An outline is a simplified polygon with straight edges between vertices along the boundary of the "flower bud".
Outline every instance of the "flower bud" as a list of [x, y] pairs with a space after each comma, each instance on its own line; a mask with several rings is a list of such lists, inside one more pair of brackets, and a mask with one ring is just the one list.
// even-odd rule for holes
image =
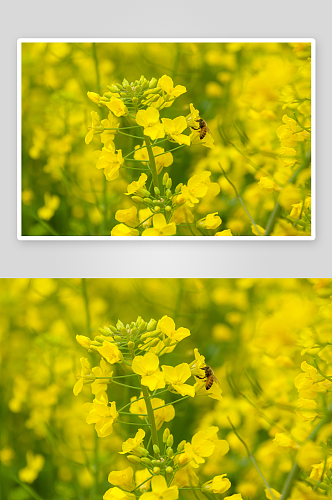
[[138, 329], [138, 333], [141, 333], [145, 331], [146, 329], [147, 323], [144, 321], [142, 321]]
[[141, 90], [144, 90], [148, 88], [149, 84], [150, 83], [146, 80], [145, 79], [141, 85]]
[[152, 200], [149, 198], [144, 198], [144, 200], [143, 200], [145, 204], [151, 207], [154, 207]]
[[170, 434], [170, 431], [167, 427], [164, 431], [163, 436], [163, 443], [166, 443], [168, 438]]
[[108, 86], [110, 85], [105, 86], [113, 93], [118, 93], [119, 89], [116, 85], [112, 84], [113, 85]]
[[173, 472], [173, 467], [169, 466], [167, 468], [166, 466], [165, 472], [168, 474], [172, 474]]
[[151, 460], [149, 458], [145, 457], [144, 457], [140, 459], [140, 462], [145, 465], [149, 467], [153, 466], [152, 465]]
[[165, 211], [167, 212], [171, 212], [172, 211], [172, 207], [168, 205], [168, 206], [165, 207]]
[[169, 458], [173, 456], [174, 454], [174, 452], [172, 448], [170, 447], [166, 449], [166, 454]]
[[153, 205], [157, 206], [161, 206], [160, 205], [162, 202], [158, 200], [153, 200]]
[[126, 327], [123, 326], [121, 329], [121, 334], [123, 335], [127, 335], [128, 332], [127, 331]]
[[105, 336], [109, 336], [113, 334], [112, 333], [110, 329], [106, 327], [103, 328], [99, 327], [98, 330], [101, 333]]
[[166, 192], [166, 196], [169, 200], [172, 196], [172, 191], [169, 189], [167, 189]]
[[137, 464], [141, 464], [141, 459], [139, 457], [132, 455], [128, 455], [127, 458], [131, 463]]
[[136, 327], [134, 326], [132, 327], [131, 328], [131, 332], [130, 330], [131, 335], [136, 335], [136, 334], [138, 331]]
[[154, 191], [157, 198], [161, 197], [160, 196], [160, 191], [158, 187], [154, 187]]
[[158, 345], [158, 344], [160, 341], [158, 337], [157, 339], [155, 339], [149, 343], [149, 347], [153, 347], [157, 345]]
[[125, 326], [124, 325], [122, 321], [120, 320], [118, 320], [116, 326], [118, 331], [120, 331], [121, 328]]
[[183, 184], [184, 183], [180, 183], [176, 186], [175, 190], [175, 194], [176, 192], [177, 194], [181, 192]]
[[132, 196], [131, 199], [136, 203], [143, 203], [143, 198], [139, 196]]
[[166, 347], [170, 345], [172, 340], [169, 336], [168, 339], [167, 337], [164, 341], [164, 343]]
[[122, 337], [120, 335], [116, 335], [115, 337], [114, 335], [114, 340], [118, 342], [121, 342], [122, 341]]
[[161, 209], [158, 205], [157, 207], [156, 205], [155, 210], [156, 213], [160, 213]]
[[[97, 346], [93, 345], [91, 345], [90, 348], [91, 351], [96, 353], [100, 353], [99, 352], [97, 348]], [[100, 343], [99, 346], [100, 348]]]
[[177, 447], [177, 451], [179, 452], [183, 451], [185, 446], [186, 442], [184, 439], [183, 441], [181, 441]]
[[160, 449], [155, 443], [153, 446], [153, 450], [155, 454], [160, 455]]
[[166, 442], [167, 447], [172, 447], [174, 440], [173, 436], [174, 435], [170, 434]]
[[130, 350], [134, 349], [135, 345], [135, 343], [131, 341], [128, 342], [128, 347]]
[[137, 104], [138, 102], [138, 101], [137, 97], [133, 97], [132, 100], [133, 104]]
[[127, 97], [127, 93], [125, 92], [120, 92], [120, 96], [123, 98], [126, 98]]
[[153, 472], [155, 475], [159, 475], [160, 473], [160, 468], [159, 467], [155, 467], [153, 468]]
[[155, 328], [157, 324], [157, 321], [153, 319], [150, 319], [150, 320], [147, 325], [147, 330], [148, 332], [152, 332]]
[[136, 451], [142, 455], [144, 457], [148, 456], [149, 454], [148, 450], [145, 449], [145, 448], [138, 446], [137, 448], [136, 446]]
[[167, 189], [171, 189], [172, 185], [172, 179], [170, 178], [169, 177], [166, 183], [166, 187]]
[[[102, 336], [96, 336], [94, 339], [94, 341], [96, 341], [102, 344], [105, 340]], [[96, 345], [95, 343], [94, 345]]]
[[169, 178], [169, 174], [166, 172], [163, 177], [162, 184], [165, 185], [166, 185]]
[[150, 197], [150, 192], [147, 190], [143, 188], [140, 189], [140, 194], [144, 197]]
[[154, 460], [151, 460], [152, 465], [155, 466], [159, 466], [160, 464], [160, 460], [152, 459]]
[[157, 79], [153, 77], [150, 81], [149, 84], [149, 88], [151, 89], [155, 87], [156, 87], [157, 83]]
[[129, 83], [127, 79], [126, 81], [125, 77], [122, 82], [122, 85], [125, 89], [125, 87], [129, 86]]
[[110, 325], [109, 328], [113, 333], [117, 333], [118, 329], [117, 331], [117, 328], [112, 325]]

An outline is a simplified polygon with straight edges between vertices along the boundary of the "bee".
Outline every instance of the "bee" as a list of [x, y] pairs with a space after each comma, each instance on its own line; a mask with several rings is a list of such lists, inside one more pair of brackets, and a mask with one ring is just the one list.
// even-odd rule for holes
[[194, 130], [200, 130], [200, 140], [202, 140], [208, 132], [210, 132], [209, 128], [207, 126], [206, 121], [201, 118], [197, 119], [199, 120], [194, 120], [199, 123], [199, 127], [198, 128], [190, 127], [191, 128]]
[[212, 386], [214, 382], [217, 382], [219, 384], [218, 380], [217, 380], [211, 367], [209, 366], [205, 366], [201, 368], [205, 373], [206, 374], [202, 377], [197, 375], [195, 375], [196, 378], [201, 379], [205, 379], [205, 386], [206, 390], [209, 390]]

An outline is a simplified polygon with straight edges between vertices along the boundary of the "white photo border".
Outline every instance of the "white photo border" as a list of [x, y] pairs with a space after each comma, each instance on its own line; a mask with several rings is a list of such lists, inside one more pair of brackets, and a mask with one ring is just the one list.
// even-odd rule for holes
[[[143, 241], [150, 240], [169, 240], [174, 241], [189, 240], [235, 241], [248, 241], [252, 240], [259, 241], [273, 241], [277, 240], [290, 241], [308, 241], [316, 239], [316, 40], [312, 38], [110, 38], [19, 38], [17, 42], [17, 239], [21, 241], [52, 241], [56, 240], [69, 241], [102, 241], [125, 240]], [[149, 236], [143, 237], [129, 236], [22, 236], [22, 203], [21, 199], [22, 183], [22, 133], [21, 120], [22, 98], [21, 94], [22, 80], [21, 48], [23, 43], [88, 43], [94, 43], [311, 43], [311, 87], [312, 91], [311, 102], [311, 110], [312, 114], [311, 123], [311, 196], [312, 200], [311, 205], [312, 228], [310, 236], [238, 236], [226, 237], [204, 236]]]

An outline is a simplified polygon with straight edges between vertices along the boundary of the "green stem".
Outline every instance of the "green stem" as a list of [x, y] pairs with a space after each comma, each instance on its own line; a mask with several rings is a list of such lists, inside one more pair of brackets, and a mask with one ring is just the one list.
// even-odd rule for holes
[[233, 430], [233, 431], [239, 440], [241, 441], [245, 448], [249, 459], [251, 460], [256, 469], [263, 481], [265, 485], [270, 493], [273, 500], [277, 500], [276, 499], [270, 487], [263, 474], [258, 466], [254, 457], [251, 453], [247, 445], [244, 440], [240, 437], [231, 421], [229, 417], [227, 415], [227, 418]]
[[[280, 500], [286, 500], [289, 496], [294, 482], [298, 476], [301, 470], [297, 462], [295, 461], [291, 470], [287, 477], [286, 481], [283, 488]], [[316, 436], [321, 428], [327, 423], [331, 422], [332, 414], [332, 402], [328, 408], [327, 412], [324, 418], [322, 419], [309, 436], [307, 440], [308, 441], [315, 439]]]
[[[153, 409], [151, 403], [147, 387], [143, 385], [141, 385], [144, 398], [147, 410], [148, 417], [151, 428], [151, 433], [152, 441], [153, 445], [157, 445], [159, 447], [158, 435], [157, 432]], [[155, 457], [158, 458], [158, 454], [155, 454]]]
[[233, 188], [235, 192], [236, 196], [236, 197], [240, 202], [242, 206], [249, 218], [256, 230], [259, 236], [262, 236], [255, 222], [245, 205], [242, 198], [239, 194], [235, 186], [230, 180], [227, 176], [225, 172], [220, 163], [219, 162], [219, 166], [222, 171], [224, 176], [229, 183]]
[[[276, 220], [281, 210], [281, 207], [279, 201], [278, 201], [275, 206], [273, 211], [270, 216], [264, 235], [264, 236], [268, 236], [273, 230], [275, 223]], [[296, 178], [300, 171], [309, 166], [311, 159], [311, 155], [308, 155], [299, 167], [290, 178], [287, 182], [286, 186], [287, 185], [293, 182]]]
[[87, 329], [88, 335], [90, 335], [91, 331], [90, 315], [88, 299], [87, 295], [86, 284], [86, 279], [84, 278], [82, 278], [82, 292], [84, 300], [85, 306], [86, 315]]
[[148, 153], [150, 165], [152, 173], [152, 176], [154, 187], [157, 187], [159, 190], [159, 181], [156, 166], [155, 159], [154, 157], [150, 139], [148, 136], [144, 136], [145, 141]]

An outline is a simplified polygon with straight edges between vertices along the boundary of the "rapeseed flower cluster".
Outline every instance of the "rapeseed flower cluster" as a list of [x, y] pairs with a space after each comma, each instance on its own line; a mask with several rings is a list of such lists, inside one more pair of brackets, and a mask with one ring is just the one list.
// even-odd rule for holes
[[[30, 236], [54, 235], [129, 236], [311, 236], [311, 43], [224, 43], [116, 44], [24, 43], [22, 47], [22, 132], [23, 136], [22, 201], [22, 234]], [[128, 77], [120, 81], [118, 67]]]
[[[0, 284], [1, 402], [0, 484], [6, 498], [31, 492], [31, 496], [46, 498], [131, 498], [147, 494], [152, 498], [174, 497], [184, 499], [222, 494], [228, 499], [320, 499], [331, 496], [332, 455], [331, 394], [332, 374], [331, 337], [332, 315], [332, 279], [146, 279], [142, 280], [100, 279], [1, 279]], [[212, 385], [207, 389], [206, 365], [213, 369]], [[137, 319], [137, 309], [143, 312], [145, 318], [153, 316], [156, 320]], [[129, 318], [126, 322], [117, 321], [117, 316]]]

